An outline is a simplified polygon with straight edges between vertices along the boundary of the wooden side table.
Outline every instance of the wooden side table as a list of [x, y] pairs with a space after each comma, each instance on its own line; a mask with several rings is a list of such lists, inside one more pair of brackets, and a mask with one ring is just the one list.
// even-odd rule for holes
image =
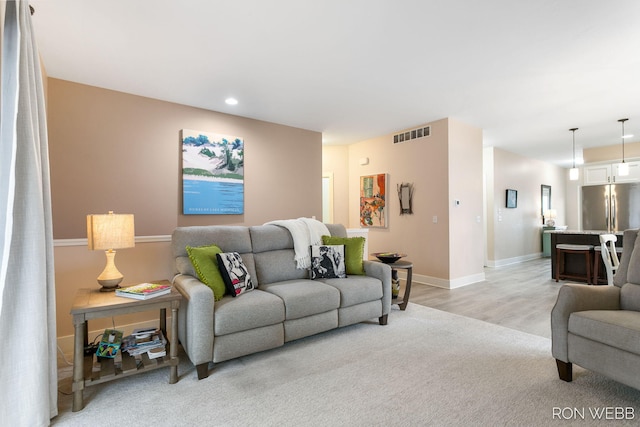
[[[404, 311], [408, 303], [411, 289], [412, 279], [412, 272], [413, 264], [408, 261], [399, 260], [393, 263], [384, 263], [392, 268], [392, 281], [398, 279], [398, 269], [403, 269], [407, 270], [406, 284], [404, 293], [401, 302], [392, 301], [392, 304], [397, 303], [400, 309], [400, 310]], [[382, 261], [376, 260], [371, 260], [376, 262], [380, 262]], [[394, 300], [398, 300], [400, 298], [394, 298]]]
[[[113, 293], [100, 292], [98, 287], [90, 289], [81, 289], [77, 291], [71, 310], [75, 330], [74, 341], [73, 384], [72, 389], [74, 394], [72, 408], [73, 412], [83, 410], [83, 388], [146, 371], [169, 366], [170, 370], [169, 384], [176, 383], [178, 379], [177, 368], [179, 360], [177, 354], [178, 310], [182, 296], [174, 286], [169, 294], [145, 300], [140, 300], [117, 296]], [[88, 320], [140, 312], [159, 309], [159, 325], [167, 341], [169, 357], [150, 359], [144, 355], [141, 363], [127, 354], [122, 354], [122, 367], [115, 367], [113, 359], [102, 359], [99, 372], [92, 372], [93, 354], [85, 356], [84, 349], [88, 344]], [[166, 324], [166, 309], [171, 309], [171, 316], [170, 335], [175, 344], [170, 343], [167, 337]], [[167, 280], [153, 283], [169, 283]]]
[[406, 284], [402, 300], [398, 304], [400, 310], [404, 311], [408, 303], [411, 289], [412, 279], [412, 270], [413, 264], [408, 261], [399, 260], [394, 263], [387, 264], [392, 268], [392, 275], [393, 279], [397, 279], [397, 269], [404, 269], [407, 271]]

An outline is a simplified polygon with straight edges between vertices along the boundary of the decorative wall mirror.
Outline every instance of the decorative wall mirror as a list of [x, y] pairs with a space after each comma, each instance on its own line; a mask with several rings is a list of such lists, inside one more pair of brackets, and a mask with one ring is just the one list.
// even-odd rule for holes
[[413, 184], [407, 183], [402, 183], [397, 185], [398, 194], [400, 202], [400, 214], [413, 214], [412, 207]]
[[543, 218], [543, 222], [544, 224], [544, 219], [545, 213], [551, 209], [551, 186], [547, 185], [541, 185], [541, 214]]

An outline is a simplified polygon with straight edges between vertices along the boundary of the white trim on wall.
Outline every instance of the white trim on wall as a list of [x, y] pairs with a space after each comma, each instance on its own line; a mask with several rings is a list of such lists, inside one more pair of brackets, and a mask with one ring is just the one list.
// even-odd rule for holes
[[[75, 239], [54, 239], [54, 247], [86, 246], [88, 243], [86, 238], [79, 238]], [[171, 235], [159, 235], [155, 236], [135, 236], [135, 243], [146, 243], [167, 242], [171, 242]]]

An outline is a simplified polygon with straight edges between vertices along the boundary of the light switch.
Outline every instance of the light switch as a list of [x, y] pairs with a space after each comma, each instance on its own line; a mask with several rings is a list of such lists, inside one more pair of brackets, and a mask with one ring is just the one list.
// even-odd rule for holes
[[435, 225], [438, 221], [438, 217], [437, 216], [433, 216], [433, 222]]

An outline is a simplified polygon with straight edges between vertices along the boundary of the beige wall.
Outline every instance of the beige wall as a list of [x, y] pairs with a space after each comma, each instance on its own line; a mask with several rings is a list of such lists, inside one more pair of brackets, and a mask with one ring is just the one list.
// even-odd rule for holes
[[[73, 328], [70, 312], [75, 294], [79, 288], [99, 288], [96, 278], [105, 266], [106, 259], [103, 251], [89, 251], [86, 246], [81, 245], [61, 246], [59, 240], [54, 249], [56, 293], [57, 327], [57, 336], [62, 339], [61, 346], [65, 353], [71, 352]], [[131, 284], [172, 278], [173, 269], [170, 242], [143, 243], [137, 242], [135, 248], [117, 250], [116, 265], [124, 276], [124, 284]], [[146, 321], [150, 319], [157, 319], [157, 312], [150, 312], [137, 315], [120, 316], [115, 318], [115, 326], [120, 329], [127, 325]], [[89, 331], [102, 330], [112, 326], [110, 317], [89, 322]], [[94, 336], [89, 336], [90, 341]]]
[[[552, 189], [551, 207], [559, 212], [556, 221], [558, 225], [566, 225], [566, 193], [567, 169], [537, 160], [528, 158], [500, 149], [492, 147], [485, 149], [485, 172], [487, 184], [487, 262], [487, 266], [498, 266], [534, 258], [541, 255], [541, 229], [542, 225], [541, 208], [541, 185], [550, 185]], [[518, 190], [517, 209], [506, 209], [506, 189]]]
[[484, 234], [483, 193], [482, 130], [451, 118], [448, 120], [449, 128], [448, 148], [449, 166], [448, 178], [449, 182], [449, 236], [450, 278], [454, 286], [460, 278], [463, 283], [476, 276], [477, 281], [484, 280], [483, 268], [484, 264]]
[[[185, 106], [54, 79], [49, 80], [49, 132], [54, 222], [54, 237], [58, 239], [86, 237], [85, 218], [88, 213], [104, 213], [111, 211], [136, 214], [136, 235], [169, 235], [177, 225], [219, 224], [260, 224], [268, 220], [321, 214], [321, 133], [309, 131]], [[243, 137], [245, 144], [245, 215], [182, 215], [181, 210], [181, 168], [179, 131], [184, 128]]]
[[[391, 134], [364, 141], [348, 146], [348, 179], [336, 179], [334, 186], [348, 186], [348, 227], [359, 228], [359, 182], [362, 175], [388, 173], [388, 189], [387, 210], [388, 228], [369, 228], [369, 252], [394, 251], [406, 253], [408, 259], [414, 263], [414, 280], [444, 287], [450, 287], [468, 283], [482, 277], [483, 255], [482, 222], [477, 223], [477, 216], [482, 217], [482, 131], [449, 118], [430, 123], [432, 136], [403, 143], [393, 144]], [[404, 182], [414, 184], [413, 215], [400, 215], [397, 185]], [[324, 171], [342, 164], [345, 154], [340, 148], [324, 147]], [[451, 211], [454, 197], [462, 202], [455, 212]], [[360, 158], [369, 158], [368, 165], [360, 165]], [[459, 259], [461, 255], [467, 257], [468, 263]], [[455, 184], [451, 181], [455, 175]]]
[[[210, 224], [256, 225], [271, 220], [321, 215], [322, 142], [320, 133], [185, 106], [55, 79], [48, 79], [48, 117], [54, 232], [56, 277], [57, 325], [59, 337], [71, 335], [73, 331], [69, 312], [76, 290], [83, 287], [97, 287], [96, 278], [104, 267], [105, 257], [101, 251], [89, 252], [83, 242], [65, 240], [86, 238], [86, 214], [105, 212], [134, 213], [137, 241], [135, 248], [117, 251], [116, 264], [125, 277], [125, 284], [171, 278], [172, 264], [168, 237], [176, 226]], [[182, 215], [181, 210], [181, 168], [179, 131], [184, 128], [243, 137], [245, 144], [245, 215]], [[143, 320], [154, 314], [116, 319], [116, 326]], [[110, 320], [102, 322], [92, 322], [89, 329], [110, 327]], [[161, 236], [154, 240], [144, 236]]]

